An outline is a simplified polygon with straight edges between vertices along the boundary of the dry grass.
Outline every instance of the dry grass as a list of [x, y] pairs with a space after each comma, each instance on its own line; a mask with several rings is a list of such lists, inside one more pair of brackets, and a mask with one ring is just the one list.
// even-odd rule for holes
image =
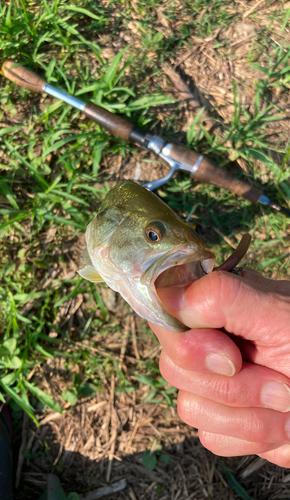
[[[104, 390], [94, 399], [79, 401], [73, 408], [67, 407], [62, 415], [52, 412], [39, 417], [40, 427], [36, 429], [34, 423], [29, 425], [23, 437], [25, 441], [23, 448], [27, 456], [34, 457], [26, 460], [22, 470], [22, 481], [26, 486], [25, 498], [34, 499], [36, 491], [42, 491], [45, 487], [49, 473], [53, 473], [60, 477], [66, 492], [76, 491], [82, 494], [81, 498], [86, 499], [86, 492], [107, 490], [113, 485], [120, 484], [122, 490], [105, 496], [111, 500], [131, 499], [146, 500], [193, 499], [198, 500], [206, 498], [231, 500], [240, 498], [226, 481], [220, 458], [205, 450], [199, 443], [198, 432], [181, 422], [174, 408], [169, 408], [164, 404], [143, 404], [144, 390], [138, 390], [129, 395], [114, 395], [114, 377], [104, 381]], [[290, 477], [287, 470], [274, 466], [259, 458], [250, 456], [242, 458], [223, 459], [240, 483], [252, 498], [267, 499], [288, 498]], [[141, 464], [146, 449], [158, 458], [153, 471], [146, 468]], [[125, 361], [128, 365], [134, 361], [133, 357], [125, 357]], [[55, 384], [62, 383], [56, 376]], [[163, 456], [167, 457], [166, 464], [162, 460]], [[92, 499], [101, 497], [92, 495]], [[141, 360], [144, 353], [140, 352]]]

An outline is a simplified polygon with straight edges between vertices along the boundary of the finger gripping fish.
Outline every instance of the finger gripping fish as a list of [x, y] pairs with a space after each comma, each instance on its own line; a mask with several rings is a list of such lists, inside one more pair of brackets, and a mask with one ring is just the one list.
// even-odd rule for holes
[[119, 292], [140, 316], [160, 326], [177, 331], [184, 331], [188, 328], [167, 312], [157, 294], [158, 287], [184, 285], [192, 282], [212, 271], [215, 258], [213, 253], [206, 248], [204, 243], [188, 222], [184, 221], [167, 205], [153, 193], [132, 181], [128, 180], [111, 189], [101, 203], [98, 213], [88, 226], [86, 232], [86, 248], [83, 255], [85, 266], [78, 272], [82, 277], [93, 282], [104, 282], [115, 291]]

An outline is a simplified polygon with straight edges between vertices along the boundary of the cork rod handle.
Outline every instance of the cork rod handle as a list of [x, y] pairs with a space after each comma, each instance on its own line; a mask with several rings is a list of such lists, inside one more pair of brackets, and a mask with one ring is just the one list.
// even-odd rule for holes
[[[262, 193], [260, 190], [251, 186], [247, 183], [241, 180], [234, 178], [226, 172], [218, 167], [210, 158], [203, 157], [197, 170], [194, 175], [195, 180], [208, 184], [213, 184], [221, 188], [227, 189], [239, 196], [241, 196], [255, 204], [258, 200]], [[180, 145], [173, 145], [170, 153], [170, 157], [179, 161], [182, 161], [190, 166], [194, 166], [200, 156], [199, 154]]]
[[78, 99], [47, 84], [47, 82], [32, 71], [12, 61], [7, 61], [3, 64], [1, 72], [4, 76], [24, 88], [38, 92], [46, 91], [46, 92], [67, 102], [71, 105], [80, 109], [91, 119], [106, 129], [112, 134], [128, 140], [130, 139], [130, 135], [135, 125], [120, 115], [114, 114], [99, 106], [90, 103], [86, 104]]
[[46, 83], [44, 79], [40, 77], [32, 71], [23, 66], [20, 65], [14, 61], [9, 60], [4, 63], [2, 67], [1, 72], [5, 77], [14, 82], [20, 86], [29, 90], [38, 92], [42, 92]]

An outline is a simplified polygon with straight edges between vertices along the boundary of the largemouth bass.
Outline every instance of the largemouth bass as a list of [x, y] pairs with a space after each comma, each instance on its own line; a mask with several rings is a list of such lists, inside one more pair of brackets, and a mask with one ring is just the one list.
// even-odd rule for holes
[[202, 240], [189, 223], [184, 221], [167, 205], [153, 193], [132, 181], [127, 180], [111, 189], [101, 203], [98, 213], [88, 226], [86, 232], [86, 248], [83, 255], [85, 266], [78, 272], [82, 277], [93, 282], [104, 282], [115, 291], [119, 292], [138, 314], [147, 320], [171, 330], [184, 331], [189, 329], [166, 311], [157, 294], [157, 289], [161, 287], [183, 285], [193, 282], [213, 270], [215, 257], [211, 251], [207, 250]]

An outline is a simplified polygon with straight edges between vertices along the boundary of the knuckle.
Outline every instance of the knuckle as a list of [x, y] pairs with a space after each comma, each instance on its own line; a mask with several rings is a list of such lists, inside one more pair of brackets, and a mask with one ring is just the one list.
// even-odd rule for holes
[[224, 302], [228, 312], [236, 308], [236, 304], [239, 304], [243, 302], [243, 298], [245, 295], [245, 289], [243, 281], [225, 272], [221, 272], [219, 287], [221, 300], [222, 305]]
[[207, 449], [213, 453], [220, 454], [221, 449], [220, 442], [220, 435], [214, 434], [206, 431], [200, 430], [199, 433], [199, 438], [202, 445]]
[[201, 409], [198, 403], [198, 399], [191, 394], [189, 398], [187, 393], [184, 391], [179, 391], [177, 403], [177, 411], [180, 418], [186, 423], [194, 427], [198, 425], [199, 417]]
[[283, 460], [283, 465], [280, 466], [288, 468], [290, 467], [290, 446], [288, 445], [284, 445], [279, 449], [278, 448], [277, 452], [280, 457], [281, 455]]
[[222, 379], [216, 378], [212, 383], [211, 387], [212, 395], [217, 401], [222, 403], [227, 406], [236, 407], [242, 407], [246, 405], [249, 397], [247, 389], [240, 386], [233, 387], [233, 381], [229, 379], [224, 380]]
[[252, 409], [251, 413], [243, 428], [242, 431], [243, 439], [253, 442], [267, 442], [269, 437], [264, 421], [261, 419], [260, 412], [255, 409]]
[[237, 402], [237, 398], [235, 394], [233, 392], [231, 387], [230, 386], [230, 382], [232, 382], [228, 380], [224, 380], [216, 379], [212, 386], [213, 395], [217, 401], [223, 403], [224, 405], [231, 406], [235, 406]]
[[197, 300], [203, 315], [209, 318], [217, 324], [221, 326], [225, 326], [225, 321], [228, 314], [236, 308], [245, 296], [244, 283], [229, 273], [224, 271], [217, 271], [211, 273], [201, 280], [200, 281], [200, 293]]

